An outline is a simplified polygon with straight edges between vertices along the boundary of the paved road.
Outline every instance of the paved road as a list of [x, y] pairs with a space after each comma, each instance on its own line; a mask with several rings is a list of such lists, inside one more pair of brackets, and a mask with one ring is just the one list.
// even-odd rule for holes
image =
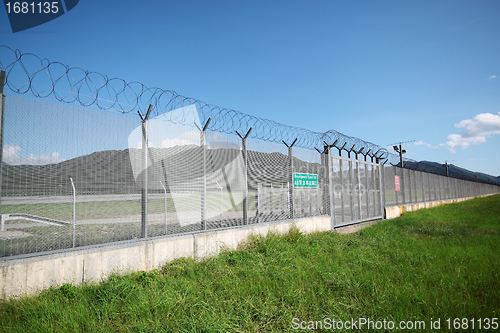
[[[44, 197], [40, 196], [26, 196], [24, 197], [1, 197], [1, 205], [12, 205], [35, 204], [62, 203], [73, 203], [73, 196], [48, 196]], [[114, 201], [120, 201], [135, 200], [139, 201], [141, 197], [141, 194], [113, 194], [109, 195], [76, 195], [76, 201], [79, 202]], [[185, 197], [190, 195], [190, 193], [174, 193], [172, 194], [167, 194], [167, 198], [177, 197]], [[160, 199], [164, 198], [164, 194], [154, 193], [156, 194], [149, 194], [147, 199]]]

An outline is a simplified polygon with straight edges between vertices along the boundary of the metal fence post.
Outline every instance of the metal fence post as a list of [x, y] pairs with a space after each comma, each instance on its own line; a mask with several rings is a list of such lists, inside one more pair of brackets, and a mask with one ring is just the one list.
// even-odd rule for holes
[[412, 186], [414, 190], [414, 203], [417, 203], [418, 201], [418, 192], [417, 179], [417, 175], [415, 170], [412, 170], [413, 176], [413, 186]]
[[353, 160], [349, 159], [349, 184], [350, 185], [349, 192], [350, 205], [351, 215], [351, 221], [353, 221], [354, 217], [354, 199], [353, 201], [354, 187], [353, 185], [354, 181], [354, 171], [352, 165], [352, 161]]
[[251, 126], [245, 136], [241, 136], [236, 130], [236, 132], [241, 139], [242, 141], [242, 151], [244, 163], [244, 175], [245, 183], [243, 197], [243, 224], [246, 225], [248, 224], [248, 164], [247, 143], [247, 139], [252, 129]]
[[[435, 174], [429, 173], [429, 186], [432, 190], [432, 201], [436, 201], [438, 197], [437, 198], [436, 182], [436, 178], [437, 176]], [[432, 185], [431, 183], [432, 181]]]
[[384, 219], [385, 217], [385, 191], [386, 193], [385, 184], [385, 167], [384, 167], [379, 158], [378, 163], [379, 175], [380, 195], [380, 210], [381, 208], [380, 214]]
[[[331, 151], [331, 147], [325, 145], [324, 152], [320, 154], [321, 160], [321, 164], [324, 171], [321, 173], [323, 174], [322, 179], [325, 179], [325, 185], [332, 181], [330, 169], [331, 162], [330, 159]], [[322, 195], [321, 194], [322, 200], [322, 205], [324, 214], [327, 214], [327, 208], [329, 204], [329, 199], [328, 197], [331, 192], [330, 187], [325, 186], [323, 185], [321, 189]]]
[[290, 187], [289, 186], [290, 200], [290, 218], [293, 219], [294, 217], [294, 193], [293, 174], [294, 170], [293, 169], [293, 147], [296, 142], [297, 142], [298, 138], [297, 138], [291, 143], [293, 144], [289, 145], [284, 141], [282, 140], [283, 143], [288, 147], [289, 165], [289, 175], [288, 175]]
[[335, 227], [336, 223], [335, 214], [335, 209], [334, 186], [333, 163], [332, 159], [333, 159], [332, 151], [332, 147], [328, 147], [327, 154], [327, 166], [328, 170], [329, 190], [330, 199], [329, 201], [330, 207], [331, 225], [331, 229], [332, 231]]
[[0, 73], [0, 216], [1, 224], [0, 231], [4, 231], [4, 219], [2, 218], [1, 207], [2, 183], [2, 176], [3, 154], [3, 148], [4, 126], [5, 100], [5, 96], [3, 93], [6, 74], [5, 70], [1, 70]]
[[167, 192], [166, 188], [161, 180], [160, 179], [160, 183], [164, 190], [164, 202], [165, 220], [165, 234], [168, 234], [167, 219]]
[[407, 184], [409, 191], [409, 203], [413, 203], [412, 188], [412, 182], [411, 171], [413, 170], [408, 169], [408, 184]]
[[257, 194], [256, 211], [257, 223], [260, 223], [261, 221], [261, 215], [263, 214], [262, 197], [263, 194], [262, 185], [263, 184], [259, 183], [257, 185]]
[[147, 112], [144, 118], [139, 111], [138, 113], [142, 121], [142, 146], [143, 168], [144, 181], [143, 188], [141, 191], [141, 238], [147, 238], [147, 208], [148, 186], [148, 120], [153, 106], [150, 104]]
[[446, 178], [447, 186], [447, 199], [451, 199], [451, 178], [449, 177]]
[[438, 175], [437, 177], [438, 177], [439, 195], [439, 200], [443, 200], [443, 191], [442, 186], [443, 188], [442, 183], [442, 176]]
[[[396, 205], [399, 205], [399, 194], [401, 190], [401, 186], [400, 187], [400, 191], [398, 191], [394, 190], [395, 196], [395, 201]], [[398, 168], [394, 166], [393, 165], [394, 173], [394, 178], [399, 175], [397, 173]], [[393, 179], [393, 185], [394, 183], [395, 179], [394, 181]], [[394, 188], [395, 188], [395, 186], [391, 186]], [[400, 179], [400, 183], [401, 185], [401, 180]]]
[[[354, 162], [356, 165], [357, 182], [358, 194], [359, 216], [359, 219], [362, 220], [363, 218], [363, 213], [362, 209], [363, 201], [361, 186], [362, 186], [361, 181], [360, 168], [361, 162], [357, 160]], [[366, 170], [366, 165], [364, 165], [365, 169], [365, 176], [367, 179]], [[367, 207], [369, 202], [367, 198]]]
[[372, 213], [375, 214], [372, 216], [377, 216], [377, 206], [376, 202], [377, 200], [376, 191], [377, 187], [376, 180], [376, 172], [377, 166], [372, 164], [371, 165], [371, 171], [372, 176], [373, 184], [372, 183], [373, 188], [372, 192], [373, 194], [372, 198], [373, 202], [373, 209]]
[[73, 216], [72, 235], [72, 247], [75, 247], [76, 243], [76, 190], [74, 184], [73, 179], [70, 177], [73, 193]]
[[425, 202], [426, 201], [425, 196], [424, 179], [424, 173], [419, 171], [416, 171], [419, 173], [420, 177], [419, 176], [420, 180], [420, 183], [422, 191], [422, 202]]
[[202, 166], [203, 174], [202, 181], [201, 206], [201, 230], [206, 230], [206, 220], [207, 216], [206, 211], [207, 208], [206, 205], [207, 200], [206, 195], [207, 195], [206, 184], [207, 183], [206, 178], [207, 171], [206, 168], [206, 130], [211, 120], [209, 117], [203, 128], [199, 128], [195, 122], [196, 127], [200, 130], [200, 146], [202, 150]]
[[345, 188], [344, 173], [343, 175], [344, 170], [343, 169], [345, 160], [341, 159], [339, 161], [339, 165], [341, 181], [341, 208], [342, 218], [342, 222], [345, 222], [345, 207], [344, 203], [345, 195], [344, 197]]
[[401, 167], [400, 187], [400, 192], [402, 195], [402, 203], [404, 206], [407, 202], [406, 201], [406, 190], [405, 173], [405, 169]]

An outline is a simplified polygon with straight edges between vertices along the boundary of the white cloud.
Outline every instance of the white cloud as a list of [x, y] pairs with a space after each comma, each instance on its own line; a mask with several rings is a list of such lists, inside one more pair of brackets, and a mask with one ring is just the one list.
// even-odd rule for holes
[[15, 164], [19, 160], [20, 156], [21, 147], [8, 144], [3, 148], [3, 153], [2, 158], [3, 162], [7, 163], [8, 164]]
[[65, 160], [61, 158], [59, 153], [55, 152], [50, 154], [44, 153], [40, 155], [36, 156], [33, 154], [31, 154], [26, 157], [21, 157], [21, 152], [22, 148], [16, 145], [7, 144], [3, 149], [3, 162], [13, 165], [21, 165], [25, 164], [34, 165], [39, 165], [52, 164], [59, 163]]
[[456, 147], [464, 149], [468, 148], [471, 145], [483, 143], [487, 142], [487, 138], [493, 135], [500, 134], [500, 111], [497, 115], [489, 113], [482, 113], [477, 115], [472, 119], [465, 119], [454, 125], [457, 128], [462, 129], [460, 134], [452, 134], [448, 135], [448, 140], [446, 144], [451, 152], [456, 152]]
[[435, 149], [437, 149], [442, 147], [446, 144], [442, 144], [434, 145], [430, 144], [423, 141], [418, 141], [414, 143], [415, 146], [419, 146], [420, 145]]
[[160, 148], [168, 148], [178, 146], [191, 145], [196, 144], [190, 140], [175, 138], [172, 139], [168, 139], [162, 140]]
[[498, 77], [495, 75], [491, 75], [493, 76], [488, 77], [488, 80], [492, 80]]

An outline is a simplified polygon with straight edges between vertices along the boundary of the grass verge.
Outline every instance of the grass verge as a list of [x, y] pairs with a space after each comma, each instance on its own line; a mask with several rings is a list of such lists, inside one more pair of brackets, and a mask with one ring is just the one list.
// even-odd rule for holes
[[[266, 237], [251, 237], [235, 251], [227, 251], [216, 257], [197, 263], [190, 259], [180, 259], [152, 272], [140, 272], [124, 276], [115, 275], [100, 284], [90, 284], [80, 287], [68, 285], [47, 290], [40, 296], [0, 302], [0, 332], [60, 332], [65, 331], [118, 332], [243, 332], [294, 331], [293, 326], [312, 327], [325, 332], [330, 319], [349, 321], [365, 318], [375, 321], [394, 322], [397, 328], [400, 322], [424, 323], [426, 331], [434, 331], [429, 322], [439, 320], [441, 330], [448, 330], [448, 318], [453, 329], [454, 318], [468, 319], [466, 331], [480, 331], [478, 319], [498, 318], [500, 309], [500, 195], [487, 197], [405, 214], [397, 219], [384, 221], [353, 234], [342, 235], [334, 232], [327, 232], [304, 235], [294, 228], [286, 235], [270, 234]], [[360, 331], [375, 331], [365, 325]], [[469, 321], [474, 318], [474, 327]]]

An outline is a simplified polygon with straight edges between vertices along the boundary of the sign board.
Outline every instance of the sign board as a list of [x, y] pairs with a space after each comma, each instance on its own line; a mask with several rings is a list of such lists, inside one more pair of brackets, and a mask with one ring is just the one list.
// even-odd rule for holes
[[296, 188], [317, 188], [318, 186], [318, 175], [316, 174], [294, 173], [293, 174], [293, 186]]
[[398, 192], [400, 191], [400, 178], [399, 176], [395, 176], [395, 191]]

